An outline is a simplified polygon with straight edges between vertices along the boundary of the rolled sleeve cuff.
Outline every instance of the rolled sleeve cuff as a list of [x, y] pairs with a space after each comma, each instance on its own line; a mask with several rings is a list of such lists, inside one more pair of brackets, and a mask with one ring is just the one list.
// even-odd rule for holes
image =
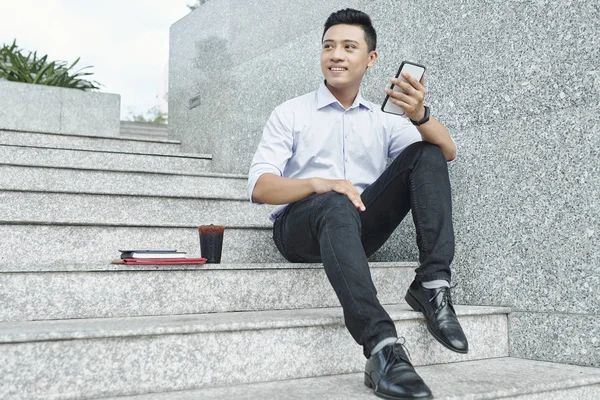
[[282, 176], [282, 172], [278, 168], [271, 164], [261, 163], [263, 164], [257, 164], [253, 166], [250, 172], [248, 182], [248, 194], [251, 204], [264, 204], [260, 202], [254, 202], [252, 199], [252, 194], [259, 178], [262, 174], [267, 173], [271, 173], [278, 176]]

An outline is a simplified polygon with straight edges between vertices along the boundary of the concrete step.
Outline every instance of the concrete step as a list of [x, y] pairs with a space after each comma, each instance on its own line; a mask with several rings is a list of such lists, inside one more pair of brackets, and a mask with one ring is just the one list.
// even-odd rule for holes
[[[265, 311], [174, 316], [0, 323], [0, 375], [8, 384], [0, 385], [0, 399], [90, 398], [195, 389], [218, 385], [238, 384], [361, 372], [365, 362], [361, 348], [353, 340], [343, 325], [343, 317], [341, 308], [326, 308], [284, 311]], [[415, 365], [422, 365], [508, 356], [507, 308], [456, 306], [457, 312], [470, 342], [470, 351], [466, 356], [449, 351], [432, 339], [426, 328], [421, 314], [408, 309], [406, 305], [385, 306], [407, 343]]]
[[[57, 193], [119, 195], [130, 196], [152, 196], [176, 198], [238, 200], [249, 204], [247, 193], [247, 177], [239, 175], [211, 174], [207, 173], [194, 175], [169, 173], [121, 171], [94, 169], [44, 167], [0, 164], [0, 190], [17, 191], [27, 191]], [[263, 213], [259, 220], [268, 222]]]
[[[216, 199], [185, 196], [171, 197], [62, 193], [16, 191], [0, 190], [0, 221], [7, 221], [11, 223], [33, 223], [72, 225], [96, 225], [148, 227], [185, 227], [209, 224], [248, 228], [257, 227], [265, 228], [269, 225], [268, 214], [272, 207], [264, 205], [253, 205], [247, 200]], [[123, 185], [128, 185], [128, 182], [119, 182]]]
[[[542, 400], [561, 400], [565, 399], [592, 400], [600, 398], [600, 369], [506, 357], [500, 358], [417, 367], [418, 372], [431, 389], [436, 400], [473, 400], [496, 399]], [[372, 390], [363, 385], [363, 373], [350, 374], [241, 385], [231, 387], [213, 388], [198, 390], [119, 397], [119, 399], [136, 400], [193, 400], [197, 399], [228, 400], [232, 399], [243, 400], [270, 400], [281, 399], [284, 393], [286, 399], [375, 400]]]
[[133, 137], [156, 138], [168, 138], [168, 125], [166, 124], [143, 123], [126, 121], [120, 121], [120, 136], [125, 137]]
[[[46, 268], [26, 267], [27, 272], [0, 272], [0, 299], [10, 299], [10, 301], [0, 301], [0, 322], [34, 320], [194, 314], [220, 312], [274, 310], [331, 307], [340, 306], [321, 264], [292, 264], [288, 263], [256, 264], [245, 263], [241, 264], [229, 264], [138, 266], [111, 265], [107, 264], [79, 266], [75, 265], [61, 266], [49, 273]], [[381, 304], [395, 304], [403, 302], [405, 291], [412, 281], [417, 263], [370, 263], [371, 271]]]
[[[106, 225], [62, 224], [54, 222], [37, 223], [33, 220], [19, 224], [8, 221], [0, 221], [0, 240], [2, 251], [0, 251], [0, 270], [20, 272], [30, 268], [37, 270], [41, 268], [50, 271], [62, 268], [59, 266], [76, 264], [81, 266], [99, 264], [107, 264], [121, 254], [116, 250], [126, 248], [172, 248], [187, 252], [190, 257], [200, 255], [198, 230], [195, 224], [176, 227], [160, 227], [156, 226], [140, 227], [127, 227]], [[279, 263], [285, 261], [276, 248], [272, 239], [272, 228], [236, 228], [226, 227], [224, 237], [222, 263]]]
[[[66, 224], [30, 221], [19, 223], [8, 221], [0, 221], [0, 242], [4, 251], [0, 251], [0, 271], [20, 272], [30, 268], [43, 268], [49, 271], [61, 268], [58, 266], [75, 264], [83, 267], [87, 265], [106, 264], [119, 255], [116, 249], [129, 248], [173, 248], [188, 252], [188, 256], [200, 256], [199, 239], [196, 225], [173, 227], [139, 227], [133, 226], [127, 227], [104, 224]], [[245, 228], [226, 227], [224, 238], [222, 263], [276, 263], [285, 262], [273, 243], [271, 226], [263, 227]], [[413, 237], [399, 232], [394, 234], [383, 247], [370, 257], [370, 261], [416, 260], [418, 256]]]
[[131, 171], [160, 172], [185, 173], [194, 174], [210, 170], [211, 155], [174, 153], [170, 154], [149, 154], [125, 152], [117, 148], [109, 150], [66, 149], [35, 146], [0, 145], [0, 159], [3, 164], [48, 167], [96, 169]]
[[143, 154], [153, 154], [176, 153], [180, 152], [180, 142], [175, 140], [108, 137], [98, 136], [32, 132], [0, 130], [0, 144], [10, 145], [33, 146], [55, 148], [96, 150], [104, 150], [113, 151], [117, 150]]

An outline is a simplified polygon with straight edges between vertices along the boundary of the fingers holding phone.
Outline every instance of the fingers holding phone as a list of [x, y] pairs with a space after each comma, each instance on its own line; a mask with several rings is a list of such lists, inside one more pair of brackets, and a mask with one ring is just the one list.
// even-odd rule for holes
[[426, 92], [424, 85], [424, 78], [425, 66], [404, 61], [401, 65], [396, 77], [391, 79], [391, 87], [384, 89], [387, 95], [382, 107], [382, 111], [399, 115], [404, 115], [413, 120], [420, 120], [423, 118], [425, 111], [423, 106], [423, 102]]

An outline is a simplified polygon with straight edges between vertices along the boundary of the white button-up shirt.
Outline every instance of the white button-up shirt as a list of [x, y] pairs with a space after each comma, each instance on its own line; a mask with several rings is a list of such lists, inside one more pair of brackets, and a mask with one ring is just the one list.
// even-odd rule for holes
[[[259, 177], [266, 172], [288, 178], [310, 178], [314, 177], [350, 180], [360, 194], [376, 180], [386, 168], [388, 158], [394, 158], [411, 144], [422, 140], [420, 133], [406, 118], [382, 112], [378, 105], [365, 100], [359, 92], [351, 107], [346, 110], [333, 95], [323, 82], [316, 91], [290, 100], [275, 108], [267, 122], [249, 171], [248, 192], [251, 201], [254, 188]], [[272, 222], [286, 208], [287, 204], [276, 207], [269, 217]]]

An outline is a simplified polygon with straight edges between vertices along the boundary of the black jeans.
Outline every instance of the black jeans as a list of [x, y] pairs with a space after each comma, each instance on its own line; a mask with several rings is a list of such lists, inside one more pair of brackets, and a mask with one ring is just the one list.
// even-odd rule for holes
[[315, 194], [289, 205], [274, 223], [273, 237], [276, 245], [284, 257], [291, 262], [323, 262], [327, 276], [335, 291], [343, 308], [346, 326], [357, 343], [363, 346], [365, 356], [369, 357], [372, 348], [383, 339], [397, 336], [394, 323], [379, 302], [371, 277], [367, 258], [383, 245], [411, 209], [416, 229], [420, 265], [416, 270], [416, 281], [425, 281], [442, 279], [450, 281], [451, 274], [449, 266], [454, 256], [454, 235], [452, 223], [451, 191], [446, 160], [439, 146], [424, 142], [417, 142], [406, 148], [392, 163], [375, 182], [365, 189], [361, 196], [366, 209], [363, 213], [355, 208], [347, 196], [332, 192], [324, 194]]

